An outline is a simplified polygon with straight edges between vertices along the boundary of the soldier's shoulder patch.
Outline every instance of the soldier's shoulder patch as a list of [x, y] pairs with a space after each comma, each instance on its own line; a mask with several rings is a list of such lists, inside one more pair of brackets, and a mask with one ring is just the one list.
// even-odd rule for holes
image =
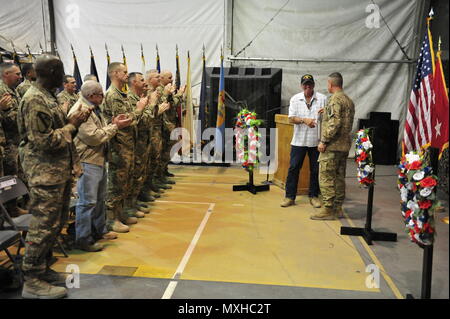
[[42, 112], [37, 112], [36, 117], [36, 126], [37, 130], [41, 133], [45, 133], [49, 131], [51, 128], [52, 123], [52, 119], [50, 115], [48, 113]]

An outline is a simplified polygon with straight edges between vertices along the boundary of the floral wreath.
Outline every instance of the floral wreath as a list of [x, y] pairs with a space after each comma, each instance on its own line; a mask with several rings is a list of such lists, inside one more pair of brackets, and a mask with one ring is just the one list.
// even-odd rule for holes
[[258, 132], [258, 126], [261, 125], [262, 121], [257, 119], [256, 113], [243, 108], [238, 114], [235, 126], [236, 144], [235, 146], [236, 150], [236, 155], [239, 162], [242, 163], [242, 167], [248, 171], [253, 171], [254, 168], [258, 166], [260, 153], [258, 151], [260, 144], [259, 140], [261, 135]]
[[366, 188], [374, 183], [374, 174], [375, 166], [372, 159], [372, 152], [373, 146], [368, 135], [369, 131], [368, 129], [362, 129], [357, 132], [356, 146], [355, 149], [355, 161], [357, 164], [357, 177], [359, 182], [362, 187]]
[[399, 165], [398, 180], [398, 187], [400, 191], [401, 199], [401, 206], [402, 214], [405, 219], [406, 231], [409, 235], [412, 241], [420, 245], [433, 245], [435, 231], [434, 224], [434, 216], [431, 212], [441, 204], [436, 199], [435, 187], [439, 184], [436, 176], [432, 174], [432, 168], [427, 165], [423, 155], [416, 152], [411, 152], [403, 156]]

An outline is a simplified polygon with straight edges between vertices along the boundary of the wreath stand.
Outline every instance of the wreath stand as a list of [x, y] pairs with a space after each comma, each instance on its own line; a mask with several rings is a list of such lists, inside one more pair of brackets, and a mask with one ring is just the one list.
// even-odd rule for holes
[[[423, 250], [423, 259], [422, 276], [421, 299], [431, 299], [431, 293], [432, 273], [433, 251], [433, 245], [419, 245]], [[407, 294], [405, 299], [415, 299], [412, 294]]]
[[[397, 233], [379, 232], [375, 232], [372, 228], [372, 210], [373, 206], [374, 186], [373, 182], [369, 187], [367, 208], [366, 219], [366, 223], [364, 228], [350, 227], [341, 227], [340, 232], [341, 235], [362, 236], [368, 245], [372, 245], [372, 241], [384, 241], [397, 242]], [[369, 137], [372, 142], [373, 140], [373, 128], [371, 128], [369, 132]], [[373, 178], [375, 178], [375, 170], [374, 168]]]
[[265, 191], [269, 191], [270, 189], [270, 185], [254, 185], [253, 176], [253, 171], [249, 171], [249, 181], [247, 184], [243, 185], [233, 185], [233, 191], [248, 191], [253, 194], [255, 194], [258, 192]]

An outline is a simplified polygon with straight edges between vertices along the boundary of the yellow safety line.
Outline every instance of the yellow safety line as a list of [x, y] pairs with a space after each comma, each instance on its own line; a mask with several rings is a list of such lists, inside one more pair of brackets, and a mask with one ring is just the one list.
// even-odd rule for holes
[[[359, 240], [377, 266], [381, 271], [382, 274], [388, 285], [391, 289], [394, 294], [397, 298], [398, 299], [404, 299], [403, 295], [402, 295], [397, 287], [385, 270], [383, 266], [372, 250], [367, 243], [363, 240], [361, 236], [358, 236]], [[345, 211], [344, 210], [344, 214], [347, 220], [351, 227], [355, 227], [355, 225], [354, 224]]]

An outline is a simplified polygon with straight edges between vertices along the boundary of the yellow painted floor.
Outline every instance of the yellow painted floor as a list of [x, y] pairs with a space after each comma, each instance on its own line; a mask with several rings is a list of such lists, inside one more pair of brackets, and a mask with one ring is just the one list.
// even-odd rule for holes
[[[297, 205], [283, 209], [279, 205], [284, 196], [284, 191], [273, 184], [268, 192], [263, 192], [253, 195], [248, 192], [232, 192], [232, 185], [246, 183], [247, 177], [245, 170], [236, 167], [224, 168], [192, 166], [175, 166], [170, 169], [176, 176], [176, 184], [152, 205], [152, 211], [136, 225], [132, 225], [129, 233], [119, 235], [117, 240], [104, 242], [106, 247], [102, 252], [88, 253], [77, 250], [71, 251], [69, 258], [59, 258], [53, 269], [64, 272], [68, 264], [77, 264], [83, 274], [102, 274], [157, 278], [173, 278], [184, 256], [186, 263], [178, 275], [180, 279], [308, 287], [377, 292], [380, 290], [366, 287], [366, 265], [349, 238], [342, 238], [339, 234], [341, 221], [311, 221], [308, 216], [315, 211], [309, 204], [307, 197], [301, 196], [297, 198]], [[212, 211], [191, 253], [186, 253], [210, 206]], [[265, 175], [255, 175], [255, 184], [265, 180]]]

